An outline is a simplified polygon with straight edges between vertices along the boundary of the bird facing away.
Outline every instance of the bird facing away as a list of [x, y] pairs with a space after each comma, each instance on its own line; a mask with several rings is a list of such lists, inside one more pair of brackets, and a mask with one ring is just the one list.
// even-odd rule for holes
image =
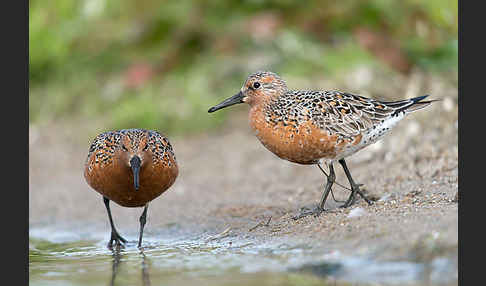
[[362, 196], [368, 204], [372, 204], [363, 194], [360, 189], [360, 185], [354, 182], [346, 165], [345, 158], [378, 140], [394, 127], [396, 123], [412, 112], [428, 106], [432, 101], [422, 101], [428, 96], [422, 96], [405, 100], [387, 102], [339, 91], [323, 91], [289, 90], [285, 81], [273, 72], [261, 71], [249, 75], [240, 91], [235, 95], [207, 110], [211, 113], [234, 104], [245, 103], [250, 104], [249, 123], [256, 136], [265, 147], [279, 157], [288, 161], [300, 164], [316, 164], [325, 173], [320, 164], [327, 163], [329, 167], [326, 186], [318, 206], [310, 212], [302, 213], [300, 217], [310, 214], [319, 215], [324, 209], [324, 205], [335, 179], [333, 163], [337, 161], [342, 165], [351, 187], [351, 194], [342, 207], [348, 207], [354, 203], [356, 194]]
[[168, 139], [156, 131], [140, 129], [126, 129], [117, 131], [110, 131], [98, 135], [91, 144], [85, 164], [84, 176], [88, 184], [96, 191], [101, 194], [107, 211], [111, 227], [111, 238], [107, 246], [111, 249], [114, 241], [117, 247], [128, 241], [119, 235], [114, 225], [109, 205], [110, 200], [124, 207], [144, 207], [140, 220], [140, 230], [138, 247], [141, 247], [143, 231], [145, 225], [148, 206], [149, 202], [161, 195], [175, 182], [178, 174], [178, 167], [173, 149]]

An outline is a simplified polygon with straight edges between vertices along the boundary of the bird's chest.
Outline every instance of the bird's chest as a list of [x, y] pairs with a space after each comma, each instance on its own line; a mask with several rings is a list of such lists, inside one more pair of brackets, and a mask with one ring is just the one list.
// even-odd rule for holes
[[256, 136], [265, 147], [279, 157], [295, 163], [304, 164], [314, 164], [319, 160], [323, 158], [330, 159], [334, 158], [341, 147], [336, 135], [329, 135], [326, 131], [319, 128], [310, 120], [297, 122], [290, 118], [283, 119], [271, 114], [269, 115], [256, 108], [250, 111], [249, 119], [250, 125]]
[[138, 190], [134, 190], [133, 175], [130, 168], [122, 164], [115, 163], [105, 166], [95, 166], [94, 168], [85, 170], [85, 176], [89, 185], [99, 193], [120, 205], [127, 207], [138, 207], [143, 206], [160, 195], [173, 184], [178, 174], [178, 169], [175, 163], [168, 167], [161, 164], [155, 165], [150, 164], [142, 167], [140, 171], [140, 186]]

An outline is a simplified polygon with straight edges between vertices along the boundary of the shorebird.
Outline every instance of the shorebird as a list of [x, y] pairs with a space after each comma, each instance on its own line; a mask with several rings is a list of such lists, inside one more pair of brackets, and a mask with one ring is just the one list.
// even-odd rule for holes
[[145, 207], [140, 218], [140, 229], [138, 247], [141, 247], [143, 232], [146, 221], [147, 211], [149, 202], [161, 195], [175, 182], [178, 174], [178, 167], [173, 149], [168, 139], [156, 131], [140, 129], [125, 129], [116, 131], [110, 131], [98, 135], [91, 144], [85, 164], [84, 176], [89, 186], [102, 195], [111, 227], [111, 237], [107, 247], [111, 249], [114, 241], [117, 248], [128, 241], [120, 236], [114, 225], [109, 204], [110, 200], [124, 207]]
[[[381, 101], [345, 92], [337, 91], [289, 90], [285, 81], [276, 74], [268, 71], [260, 71], [249, 75], [238, 93], [209, 109], [210, 113], [229, 106], [241, 103], [246, 103], [250, 105], [249, 122], [256, 136], [265, 147], [280, 158], [296, 163], [306, 165], [315, 164], [327, 175], [327, 182], [319, 204], [313, 211], [301, 213], [300, 218], [310, 214], [319, 215], [324, 209], [324, 205], [335, 181], [335, 175], [333, 163], [337, 161], [343, 168], [351, 187], [351, 194], [341, 207], [348, 207], [354, 203], [356, 194], [360, 195], [368, 204], [372, 204], [360, 190], [360, 184], [355, 183], [345, 162], [345, 158], [382, 138], [387, 133], [402, 119], [409, 113], [424, 108], [435, 100], [423, 101], [428, 95], [397, 101]], [[329, 166], [329, 176], [322, 168], [323, 162]]]

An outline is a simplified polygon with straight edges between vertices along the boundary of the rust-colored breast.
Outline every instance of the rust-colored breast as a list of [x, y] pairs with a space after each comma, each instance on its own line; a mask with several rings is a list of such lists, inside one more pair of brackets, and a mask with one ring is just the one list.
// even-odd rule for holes
[[[95, 190], [102, 195], [122, 206], [129, 207], [140, 207], [153, 200], [167, 190], [175, 181], [178, 175], [178, 166], [171, 146], [166, 138], [159, 139], [155, 138], [152, 140], [158, 144], [150, 143], [151, 137], [148, 138], [149, 145], [145, 147], [141, 146], [138, 154], [142, 159], [142, 164], [140, 169], [139, 178], [140, 185], [138, 190], [135, 191], [132, 171], [128, 163], [129, 159], [127, 153], [123, 151], [121, 145], [107, 150], [105, 142], [98, 141], [98, 147], [91, 148], [85, 165], [84, 176], [88, 184]], [[145, 138], [140, 142], [146, 142]]]
[[175, 181], [178, 175], [178, 167], [175, 161], [171, 158], [171, 166], [159, 164], [155, 165], [150, 162], [140, 168], [140, 186], [138, 190], [134, 190], [133, 174], [129, 166], [120, 161], [115, 159], [113, 163], [105, 166], [96, 165], [91, 168], [91, 172], [87, 166], [84, 173], [86, 180], [91, 187], [99, 193], [104, 196], [122, 206], [129, 207], [140, 207], [151, 201], [159, 196], [169, 188]]
[[359, 141], [361, 136], [355, 138], [345, 139], [340, 139], [337, 134], [330, 135], [326, 130], [318, 127], [310, 120], [305, 121], [298, 124], [288, 124], [282, 121], [265, 120], [264, 113], [257, 108], [253, 108], [250, 112], [250, 124], [257, 137], [266, 148], [281, 158], [295, 163], [304, 164], [315, 164], [321, 159], [333, 160], [337, 158], [341, 152]]

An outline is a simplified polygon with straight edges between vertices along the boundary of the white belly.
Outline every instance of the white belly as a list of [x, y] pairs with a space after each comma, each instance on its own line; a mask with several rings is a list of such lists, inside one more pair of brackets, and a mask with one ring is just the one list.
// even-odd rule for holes
[[336, 161], [344, 158], [353, 154], [367, 146], [368, 146], [376, 142], [380, 139], [392, 129], [399, 121], [406, 116], [402, 113], [397, 116], [394, 116], [387, 119], [382, 123], [378, 125], [373, 129], [364, 132], [361, 141], [357, 144], [348, 146], [335, 158], [331, 161]]

